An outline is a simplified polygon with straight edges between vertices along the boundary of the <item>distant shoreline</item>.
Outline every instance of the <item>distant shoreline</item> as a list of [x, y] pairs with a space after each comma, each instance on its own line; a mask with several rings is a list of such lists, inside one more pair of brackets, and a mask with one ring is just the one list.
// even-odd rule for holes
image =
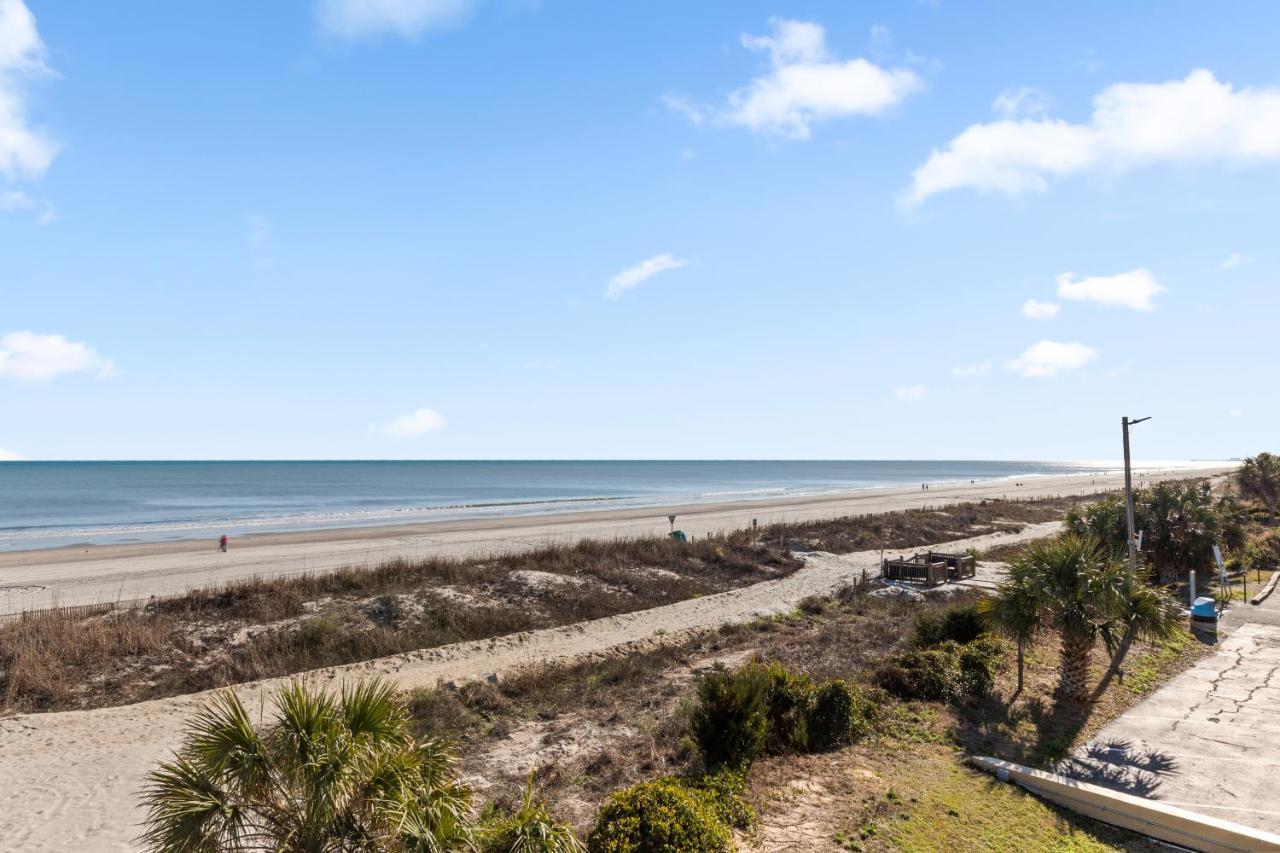
[[[233, 538], [228, 554], [218, 553], [214, 538], [52, 548], [0, 553], [0, 614], [54, 606], [144, 599], [247, 578], [330, 571], [346, 566], [371, 565], [394, 558], [469, 557], [581, 540], [663, 535], [671, 528], [666, 515], [677, 514], [675, 526], [696, 537], [761, 524], [804, 521], [1002, 498], [1021, 499], [1111, 491], [1123, 486], [1122, 473], [1091, 476], [1076, 474], [938, 484], [925, 491], [916, 486], [877, 487], [836, 494], [519, 516], [490, 517], [399, 525], [349, 527], [247, 535]], [[1238, 466], [1232, 464], [1206, 468], [1149, 469], [1143, 473], [1150, 481], [1220, 475]]]
[[[912, 487], [927, 481], [933, 488], [1006, 480], [1033, 482], [1044, 477], [1099, 476], [1117, 472], [1120, 463], [1114, 460], [681, 460], [561, 461], [513, 460], [369, 462], [367, 461], [208, 461], [18, 462], [0, 470], [0, 554], [210, 540], [226, 534], [246, 542], [298, 532], [328, 538], [345, 529], [372, 531], [396, 527], [414, 531], [431, 524], [608, 512], [647, 512], [742, 503], [767, 504], [836, 500], [877, 490]], [[1135, 472], [1228, 464], [1182, 460], [1136, 462]]]

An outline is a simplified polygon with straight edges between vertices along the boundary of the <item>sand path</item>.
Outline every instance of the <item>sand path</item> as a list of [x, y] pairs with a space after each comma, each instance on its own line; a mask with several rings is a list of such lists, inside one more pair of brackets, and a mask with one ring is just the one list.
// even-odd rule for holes
[[[132, 850], [141, 814], [135, 800], [146, 773], [179, 742], [184, 722], [205, 693], [106, 709], [18, 716], [0, 721], [0, 847], [26, 851], [99, 851]], [[308, 677], [326, 683], [367, 676], [384, 676], [406, 689], [485, 677], [544, 662], [576, 660], [609, 652], [675, 642], [693, 632], [791, 610], [807, 595], [830, 593], [864, 571], [875, 572], [879, 552], [860, 552], [841, 556], [822, 553], [807, 554], [803, 568], [788, 577], [714, 595], [647, 610], [573, 625], [420, 651], [310, 673]], [[1060, 526], [1058, 522], [1033, 525], [1016, 534], [993, 534], [945, 544], [947, 548], [983, 547], [1053, 534]], [[235, 688], [252, 710], [261, 708], [267, 695], [283, 681], [277, 678]]]
[[[1120, 488], [1124, 477], [1115, 474], [1100, 476], [1077, 475], [1026, 478], [1020, 487], [1010, 480], [931, 485], [927, 493], [918, 486], [869, 489], [835, 495], [711, 504], [484, 519], [372, 528], [351, 528], [251, 536], [235, 540], [229, 553], [218, 553], [212, 541], [186, 541], [66, 548], [0, 553], [0, 615], [50, 607], [134, 600], [178, 594], [193, 588], [246, 578], [328, 571], [348, 565], [372, 565], [394, 557], [465, 556], [526, 549], [549, 543], [665, 534], [668, 529], [667, 514], [677, 513], [677, 526], [696, 536], [751, 526], [752, 518], [763, 524], [875, 513], [998, 497], [1020, 498], [1091, 493]], [[1152, 470], [1141, 473], [1145, 480], [1220, 473], [1235, 466], [1213, 468]]]

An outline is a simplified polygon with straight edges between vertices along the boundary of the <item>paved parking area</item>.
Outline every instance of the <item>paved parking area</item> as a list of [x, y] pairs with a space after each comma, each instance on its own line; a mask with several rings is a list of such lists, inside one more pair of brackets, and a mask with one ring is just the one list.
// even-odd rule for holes
[[1280, 610], [1269, 601], [1262, 609], [1239, 604], [1222, 625], [1225, 636], [1211, 654], [1100, 731], [1060, 767], [1060, 771], [1091, 782], [1271, 832], [1280, 831]]

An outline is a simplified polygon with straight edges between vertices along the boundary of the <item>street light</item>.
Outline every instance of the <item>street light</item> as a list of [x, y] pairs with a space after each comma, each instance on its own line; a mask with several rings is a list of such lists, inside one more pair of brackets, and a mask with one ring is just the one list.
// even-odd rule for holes
[[1136, 574], [1137, 569], [1135, 539], [1135, 528], [1131, 474], [1129, 428], [1137, 424], [1151, 419], [1150, 416], [1131, 420], [1127, 416], [1122, 418], [1126, 508], [1128, 535], [1128, 554], [1131, 571]]

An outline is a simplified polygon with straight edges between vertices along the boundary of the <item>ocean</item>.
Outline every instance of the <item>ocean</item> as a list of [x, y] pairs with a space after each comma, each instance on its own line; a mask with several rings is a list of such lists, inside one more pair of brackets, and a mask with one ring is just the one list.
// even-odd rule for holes
[[[558, 512], [813, 495], [894, 485], [1115, 471], [1115, 462], [954, 461], [386, 461], [0, 462], [0, 550], [211, 537], [255, 533]], [[1185, 462], [1159, 462], [1147, 466], [1192, 466]]]

